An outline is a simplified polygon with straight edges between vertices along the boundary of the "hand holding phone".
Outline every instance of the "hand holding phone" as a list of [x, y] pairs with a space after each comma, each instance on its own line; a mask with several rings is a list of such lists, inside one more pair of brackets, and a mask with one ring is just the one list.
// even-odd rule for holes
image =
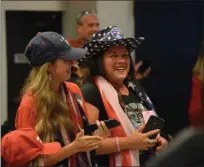
[[110, 131], [103, 121], [98, 121], [97, 119], [96, 123], [98, 127], [98, 129], [93, 132], [92, 135], [97, 136], [103, 137], [104, 139], [110, 137], [111, 136], [111, 132]]
[[139, 73], [143, 73], [151, 66], [152, 62], [151, 60], [144, 60], [143, 59], [142, 64], [139, 68], [138, 71]]
[[85, 136], [84, 134], [84, 130], [79, 126], [81, 125], [77, 125], [78, 127], [79, 132], [76, 135], [75, 140], [72, 142], [73, 146], [73, 150], [74, 148], [76, 152], [87, 152], [93, 150], [95, 150], [102, 142], [103, 138], [99, 136]]
[[136, 80], [140, 80], [146, 78], [148, 76], [151, 71], [151, 61], [149, 60], [146, 60], [142, 61], [138, 62], [140, 63], [135, 64], [135, 78]]
[[[151, 116], [150, 117], [143, 130], [142, 131], [143, 133], [147, 133], [148, 132], [156, 129], [160, 129], [160, 131], [163, 127], [165, 122], [166, 121], [156, 116], [153, 115]], [[149, 139], [155, 139], [158, 134], [155, 134], [151, 136], [150, 135]]]
[[[103, 121], [107, 128], [110, 129], [120, 126], [120, 122], [116, 121], [118, 120], [112, 119], [111, 120], [107, 120]], [[90, 133], [89, 134], [94, 132], [94, 131], [98, 129], [98, 128], [97, 124], [92, 124], [88, 126], [86, 130], [86, 133]]]
[[[158, 134], [159, 130], [158, 129], [150, 131], [146, 133], [142, 133], [143, 130], [145, 126], [145, 124], [143, 124], [143, 125], [139, 127], [136, 131], [131, 134], [133, 135], [128, 136], [128, 138], [129, 144], [128, 144], [130, 149], [134, 149], [147, 150], [152, 147], [154, 146], [157, 141], [158, 140], [154, 139], [150, 140], [149, 137], [155, 134]], [[151, 140], [151, 144], [150, 142]]]

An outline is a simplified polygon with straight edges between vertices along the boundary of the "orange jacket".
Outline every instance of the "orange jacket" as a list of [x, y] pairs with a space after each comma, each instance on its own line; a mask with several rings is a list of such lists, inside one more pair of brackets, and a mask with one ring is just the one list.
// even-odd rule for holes
[[[36, 122], [36, 102], [35, 98], [32, 93], [33, 92], [28, 92], [30, 93], [25, 94], [22, 99], [21, 103], [18, 109], [16, 117], [15, 124], [16, 129], [23, 128], [28, 128], [30, 127], [35, 128]], [[69, 82], [65, 82], [66, 88], [70, 90], [73, 94], [78, 94], [79, 96], [82, 100], [82, 106], [86, 116], [88, 117], [88, 113], [85, 107], [85, 104], [83, 96], [81, 91], [77, 85], [73, 83]]]
[[[36, 123], [36, 101], [35, 97], [32, 93], [31, 91], [23, 96], [22, 100], [17, 112], [15, 123], [16, 129], [25, 128], [31, 128], [35, 129]], [[72, 95], [77, 94], [81, 101], [81, 105], [83, 109], [85, 115], [88, 117], [88, 113], [85, 107], [84, 99], [82, 95], [81, 91], [77, 85], [73, 83], [67, 82], [65, 82], [65, 85], [67, 89], [69, 89], [72, 94]], [[83, 129], [83, 124], [81, 115], [80, 113], [74, 114], [73, 111], [69, 110], [69, 112], [73, 112], [71, 113], [72, 117], [71, 118], [75, 125], [79, 124]], [[70, 157], [70, 160], [71, 166], [76, 166], [76, 160], [74, 155]], [[74, 101], [75, 107], [78, 108], [78, 107], [75, 100]], [[77, 111], [79, 111], [78, 109]], [[76, 125], [75, 127], [77, 127]], [[68, 137], [69, 139], [69, 136]]]
[[195, 127], [204, 126], [204, 109], [202, 108], [201, 91], [202, 87], [201, 82], [197, 76], [195, 74], [192, 79], [192, 90], [190, 103], [189, 108], [189, 117], [191, 125], [191, 126]]
[[86, 42], [88, 42], [86, 39], [82, 38], [76, 38], [74, 39], [69, 39], [68, 41], [71, 46], [75, 48], [79, 48], [83, 46]]

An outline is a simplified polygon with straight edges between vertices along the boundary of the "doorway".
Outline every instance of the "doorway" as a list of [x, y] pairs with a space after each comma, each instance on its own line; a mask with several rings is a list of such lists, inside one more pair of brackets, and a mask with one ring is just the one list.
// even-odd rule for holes
[[23, 54], [26, 46], [30, 39], [34, 37], [38, 32], [49, 31], [53, 31], [57, 32], [61, 34], [62, 32], [62, 12], [27, 11], [6, 11], [6, 29], [7, 51], [7, 68], [8, 90], [8, 119], [9, 125], [14, 125], [14, 122], [17, 109], [19, 105], [20, 95], [20, 91], [24, 83], [26, 77], [27, 77], [30, 70], [30, 67], [25, 58]]

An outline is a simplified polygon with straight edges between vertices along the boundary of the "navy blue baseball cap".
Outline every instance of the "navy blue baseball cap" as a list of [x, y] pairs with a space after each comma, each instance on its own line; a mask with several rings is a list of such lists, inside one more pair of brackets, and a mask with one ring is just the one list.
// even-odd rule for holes
[[59, 58], [66, 60], [78, 60], [82, 58], [86, 55], [86, 49], [80, 48], [72, 48], [67, 41], [63, 36], [55, 32], [41, 32], [43, 33], [38, 33], [35, 37], [31, 39], [26, 48], [24, 53], [32, 67], [39, 66], [48, 62], [50, 62], [55, 60]]

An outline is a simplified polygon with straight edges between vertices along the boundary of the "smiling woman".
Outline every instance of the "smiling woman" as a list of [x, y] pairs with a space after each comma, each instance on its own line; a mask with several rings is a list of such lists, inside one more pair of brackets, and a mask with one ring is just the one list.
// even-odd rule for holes
[[[135, 80], [134, 70], [130, 56], [131, 52], [137, 48], [144, 39], [143, 37], [137, 38], [125, 38], [119, 27], [113, 26], [109, 26], [95, 33], [90, 41], [82, 47], [87, 49], [86, 57], [80, 60], [81, 64], [87, 65], [90, 68], [91, 80], [84, 83], [84, 84], [81, 88], [86, 101], [86, 107], [91, 114], [90, 121], [95, 122], [96, 120], [115, 119], [121, 123], [120, 127], [111, 130], [111, 137], [105, 139], [97, 150], [99, 166], [138, 166], [143, 164], [144, 159], [148, 158], [151, 153], [147, 151], [145, 152], [139, 150], [147, 150], [153, 147], [157, 142], [160, 146], [155, 148], [157, 152], [166, 146], [167, 141], [159, 135], [158, 135], [156, 139], [150, 140], [148, 137], [159, 132], [159, 130], [153, 130], [147, 133], [140, 133], [144, 127], [143, 124], [147, 121], [150, 115], [156, 115], [153, 104], [142, 88], [134, 82]], [[104, 157], [105, 154], [109, 154], [109, 156]], [[139, 161], [139, 156], [140, 158], [140, 164]], [[156, 151], [152, 149], [153, 152]]]
[[104, 62], [103, 60], [104, 71], [107, 75], [106, 76], [108, 80], [116, 85], [123, 83], [123, 81], [127, 76], [129, 72], [130, 66], [130, 59], [127, 48], [124, 46], [114, 46], [110, 48], [104, 53]]
[[[47, 143], [48, 142], [57, 141], [63, 146], [57, 153], [50, 156], [44, 156], [44, 162], [45, 166], [85, 166], [83, 165], [92, 166], [89, 154], [89, 151], [97, 148], [102, 141], [102, 138], [96, 135], [94, 136], [84, 136], [83, 128], [88, 125], [88, 121], [84, 121], [81, 116], [87, 120], [88, 114], [84, 106], [84, 101], [79, 88], [74, 84], [65, 81], [70, 79], [72, 61], [82, 58], [86, 53], [85, 49], [71, 47], [62, 35], [54, 32], [45, 32], [41, 33], [38, 33], [35, 37], [30, 40], [25, 50], [25, 55], [28, 59], [32, 69], [22, 90], [22, 99], [17, 112], [16, 121], [16, 129], [27, 128], [31, 128], [35, 130], [43, 142]], [[19, 144], [24, 148], [23, 142]], [[88, 152], [85, 154], [80, 152]]]

